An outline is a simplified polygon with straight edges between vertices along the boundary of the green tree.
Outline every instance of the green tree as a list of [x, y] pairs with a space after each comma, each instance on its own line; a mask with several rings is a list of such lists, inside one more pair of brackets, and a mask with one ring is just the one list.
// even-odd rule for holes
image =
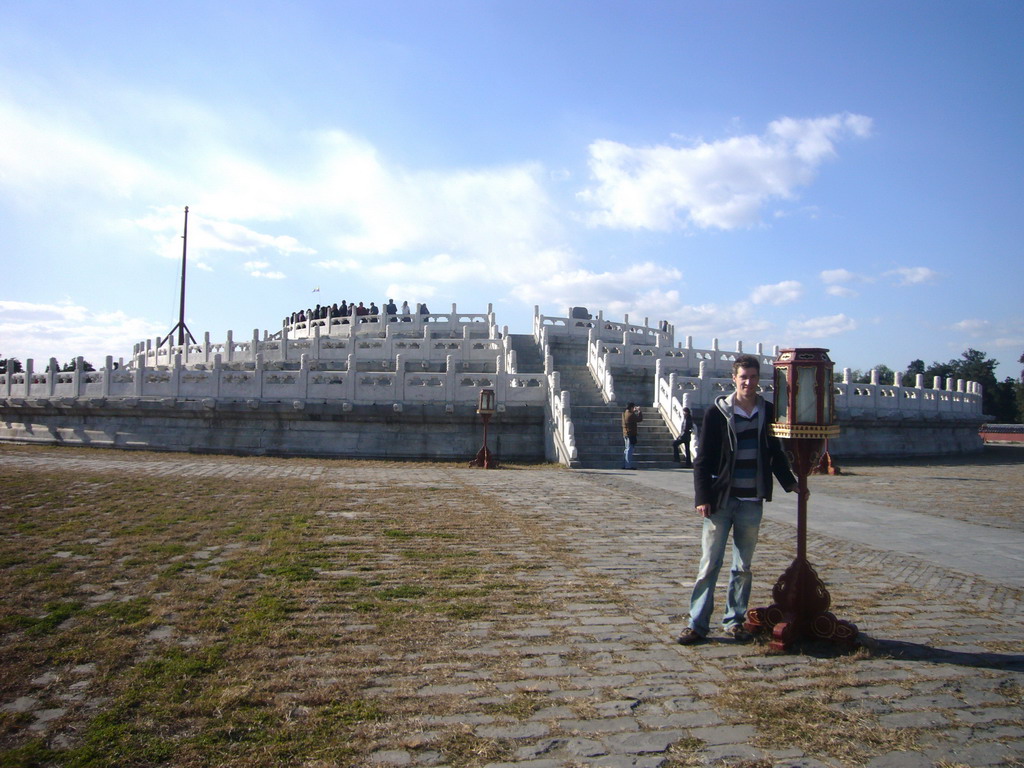
[[917, 375], [925, 373], [926, 369], [924, 361], [920, 359], [915, 359], [909, 364], [903, 378], [903, 386], [909, 387], [916, 386], [916, 379]]
[[1019, 403], [1020, 383], [1011, 377], [1007, 377], [1003, 382], [997, 382], [993, 389], [991, 400], [991, 410], [985, 409], [986, 414], [990, 415], [995, 423], [1019, 423], [1020, 414]]
[[960, 359], [953, 359], [946, 363], [933, 362], [925, 371], [925, 385], [931, 387], [934, 377], [961, 379], [980, 383], [983, 389], [983, 413], [998, 423], [1015, 422], [1017, 418], [1015, 403], [1016, 399], [1011, 380], [1001, 383], [996, 380], [995, 370], [999, 364], [997, 360], [988, 358], [985, 352], [970, 348], [962, 354]]
[[[1017, 408], [1017, 423], [1024, 423], [1024, 369], [1022, 369], [1020, 378], [1015, 384], [1015, 388]], [[1024, 364], [1024, 352], [1018, 360], [1019, 363]]]
[[891, 385], [893, 381], [894, 372], [886, 365], [880, 364], [866, 371], [862, 371], [858, 369], [851, 370], [851, 383], [870, 383], [871, 379], [871, 371], [876, 369], [879, 373], [879, 380], [882, 384]]
[[[76, 370], [78, 358], [74, 358], [69, 362], [65, 364], [61, 370], [65, 372], [68, 372]], [[82, 371], [94, 371], [95, 369], [93, 365], [87, 361], [83, 360], [82, 367]]]
[[24, 370], [21, 361], [17, 358], [0, 358], [0, 374], [13, 373], [21, 372]]

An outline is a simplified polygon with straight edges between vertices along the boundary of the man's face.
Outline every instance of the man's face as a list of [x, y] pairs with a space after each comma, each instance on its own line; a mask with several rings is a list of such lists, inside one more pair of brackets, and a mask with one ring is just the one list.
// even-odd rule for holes
[[759, 369], [752, 367], [742, 367], [733, 375], [733, 379], [737, 392], [741, 399], [749, 399], [756, 396], [759, 382]]

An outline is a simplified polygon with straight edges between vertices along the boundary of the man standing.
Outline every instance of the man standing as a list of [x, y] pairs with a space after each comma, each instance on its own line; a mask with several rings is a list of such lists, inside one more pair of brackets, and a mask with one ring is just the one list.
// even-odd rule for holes
[[761, 366], [754, 356], [740, 355], [733, 364], [734, 394], [718, 397], [706, 415], [699, 435], [697, 456], [694, 465], [695, 509], [703, 517], [702, 554], [698, 575], [691, 594], [689, 627], [679, 636], [678, 643], [685, 645], [701, 642], [707, 636], [714, 607], [714, 593], [730, 530], [733, 537], [733, 557], [723, 624], [726, 634], [737, 640], [747, 640], [750, 636], [743, 627], [751, 588], [751, 561], [758, 537], [764, 501], [772, 500], [773, 473], [786, 492], [796, 491], [798, 486], [778, 439], [769, 435], [768, 428], [774, 417], [773, 407], [757, 393]]
[[624, 451], [624, 469], [635, 470], [634, 453], [638, 435], [638, 425], [643, 419], [642, 410], [633, 402], [629, 402], [622, 415], [622, 428], [625, 446]]
[[690, 407], [683, 407], [683, 419], [681, 433], [672, 443], [674, 457], [674, 461], [678, 463], [680, 459], [680, 447], [681, 445], [685, 459], [684, 464], [684, 468], [692, 468], [692, 462], [690, 444], [693, 428], [693, 422]]

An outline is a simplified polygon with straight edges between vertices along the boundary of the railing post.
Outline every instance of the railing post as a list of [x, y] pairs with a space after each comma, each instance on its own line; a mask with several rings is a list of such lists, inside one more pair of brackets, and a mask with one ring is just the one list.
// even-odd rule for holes
[[254, 366], [254, 374], [256, 381], [256, 397], [262, 399], [264, 394], [264, 363], [263, 356], [261, 353], [256, 355]]
[[181, 376], [183, 371], [182, 360], [182, 352], [179, 347], [179, 351], [175, 355], [173, 362], [173, 366], [171, 370], [172, 374], [172, 391], [175, 398], [180, 398]]
[[214, 396], [215, 398], [219, 397], [221, 390], [223, 372], [222, 355], [218, 353], [214, 355], [213, 366], [214, 392]]
[[72, 378], [72, 390], [76, 398], [83, 396], [84, 378], [83, 374], [84, 357], [77, 357], [74, 361], [74, 368]]
[[101, 386], [101, 395], [105, 398], [110, 396], [113, 371], [113, 357], [108, 355], [105, 359], [105, 363]]
[[445, 394], [445, 399], [446, 403], [454, 405], [455, 401], [456, 385], [456, 377], [457, 373], [455, 369], [454, 357], [450, 354], [445, 357], [446, 363]]

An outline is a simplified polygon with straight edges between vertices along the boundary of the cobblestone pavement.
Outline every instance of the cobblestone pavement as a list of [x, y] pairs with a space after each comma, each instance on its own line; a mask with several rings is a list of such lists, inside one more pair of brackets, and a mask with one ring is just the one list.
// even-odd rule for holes
[[[685, 624], [686, 602], [699, 557], [699, 521], [693, 513], [689, 474], [680, 470], [678, 491], [647, 486], [620, 472], [483, 471], [436, 465], [278, 463], [185, 456], [134, 457], [130, 454], [0, 450], [0, 467], [59, 463], [62, 467], [179, 475], [241, 477], [266, 482], [282, 476], [347, 486], [459, 483], [498, 501], [533, 533], [540, 529], [561, 554], [533, 574], [560, 610], [546, 615], [525, 615], [500, 627], [481, 621], [474, 642], [450, 660], [448, 684], [422, 686], [420, 696], [460, 696], [460, 719], [482, 737], [514, 740], [514, 759], [490, 767], [553, 768], [560, 766], [684, 766], [673, 746], [683, 744], [705, 764], [756, 767], [866, 766], [884, 768], [1024, 765], [1024, 592], [962, 570], [952, 570], [886, 549], [812, 533], [807, 548], [832, 594], [835, 615], [858, 623], [867, 649], [841, 656], [821, 647], [775, 656], [757, 644], [738, 644], [717, 636], [705, 644], [681, 648], [672, 639]], [[754, 604], [769, 603], [772, 583], [794, 556], [793, 526], [767, 518], [755, 560]], [[494, 695], [509, 692], [542, 693], [552, 704], [524, 720], [493, 713]], [[412, 745], [371, 755], [372, 765], [443, 765], [443, 754]], [[495, 546], [507, 549], [509, 558], [534, 559], [538, 554], [521, 550], [529, 538], [514, 528], [495, 533]], [[483, 658], [499, 654], [512, 660], [512, 672], [496, 682], [477, 672]], [[407, 689], [418, 682], [382, 672], [378, 682], [381, 691]], [[848, 740], [845, 759], [814, 741], [817, 727], [823, 740]], [[561, 703], [580, 697], [594, 702], [587, 717]], [[1024, 479], [1019, 472], [1001, 482], [1019, 491]], [[857, 494], [855, 475], [841, 486], [843, 495]], [[443, 724], [440, 717], [423, 714], [423, 729]], [[759, 713], [744, 710], [745, 700], [759, 701]], [[927, 466], [913, 482], [926, 484]]]

